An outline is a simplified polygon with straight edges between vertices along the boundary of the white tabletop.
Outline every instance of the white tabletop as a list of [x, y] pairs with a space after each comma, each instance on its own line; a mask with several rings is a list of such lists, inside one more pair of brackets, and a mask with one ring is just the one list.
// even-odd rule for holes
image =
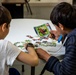
[[[50, 20], [34, 19], [12, 19], [10, 26], [10, 31], [6, 38], [4, 38], [12, 42], [13, 43], [23, 41], [29, 38], [26, 37], [26, 35], [37, 36], [35, 32], [33, 27], [36, 26], [46, 23], [49, 23], [52, 29], [56, 29], [55, 28], [51, 22]], [[49, 53], [56, 56], [63, 55], [64, 55], [65, 52], [63, 46], [62, 49], [60, 51], [56, 52], [61, 46], [63, 44], [59, 43], [58, 43], [56, 47], [41, 47]]]

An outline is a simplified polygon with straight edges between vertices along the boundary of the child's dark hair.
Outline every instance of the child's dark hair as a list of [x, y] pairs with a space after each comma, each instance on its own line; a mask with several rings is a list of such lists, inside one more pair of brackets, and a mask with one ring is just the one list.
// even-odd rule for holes
[[0, 25], [4, 24], [2, 23], [7, 23], [7, 26], [9, 24], [11, 20], [11, 16], [9, 10], [8, 12], [8, 8], [7, 10], [4, 6], [0, 6]]
[[53, 11], [51, 12], [50, 19], [52, 22], [54, 24], [58, 26], [58, 25], [60, 22], [63, 26], [64, 24], [64, 27], [71, 29], [72, 29], [76, 28], [76, 9], [70, 4], [65, 2], [61, 2], [63, 3], [60, 3], [54, 7]]

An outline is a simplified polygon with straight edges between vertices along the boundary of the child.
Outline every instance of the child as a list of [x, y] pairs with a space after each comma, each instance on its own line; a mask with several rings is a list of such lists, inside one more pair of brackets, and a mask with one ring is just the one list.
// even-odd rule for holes
[[7, 35], [9, 31], [10, 27], [11, 17], [10, 13], [5, 7], [1, 6], [0, 7], [0, 75], [9, 75], [8, 70], [9, 72], [9, 66], [8, 68], [9, 64], [11, 67], [16, 59], [24, 63], [29, 65], [34, 66], [38, 65], [39, 60], [38, 59], [37, 55], [34, 49], [34, 46], [31, 44], [30, 43], [25, 45], [28, 51], [28, 53], [25, 53], [20, 50], [10, 42], [6, 40], [3, 39], [7, 36]]
[[39, 55], [40, 58], [46, 61], [46, 64], [43, 71], [42, 70], [42, 74], [44, 70], [47, 70], [54, 73], [54, 75], [76, 75], [76, 9], [74, 8], [73, 7], [73, 6], [68, 3], [64, 2], [62, 2], [55, 6], [51, 13], [50, 19], [55, 26], [56, 28], [56, 30], [51, 30], [50, 33], [51, 36], [49, 37], [53, 38], [54, 36], [54, 39], [58, 40], [58, 39], [61, 34], [63, 38], [62, 39], [63, 44], [64, 42], [65, 50], [65, 54], [64, 58], [60, 63], [59, 59], [58, 59], [55, 57], [49, 54], [42, 49], [40, 48], [36, 50], [38, 55]]

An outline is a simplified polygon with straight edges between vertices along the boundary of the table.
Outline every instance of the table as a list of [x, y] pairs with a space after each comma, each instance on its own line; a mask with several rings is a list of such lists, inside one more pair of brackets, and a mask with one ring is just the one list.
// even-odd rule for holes
[[[4, 38], [12, 42], [13, 43], [23, 41], [26, 39], [29, 39], [25, 36], [28, 35], [37, 36], [34, 30], [34, 26], [37, 26], [42, 24], [49, 23], [52, 29], [55, 29], [54, 25], [52, 24], [50, 20], [36, 19], [12, 19], [11, 23], [10, 24], [10, 31], [6, 38]], [[61, 44], [62, 43], [58, 43], [58, 46], [56, 47], [47, 47], [49, 48], [45, 47], [41, 47], [43, 48], [49, 53], [57, 57], [61, 56], [60, 57], [62, 56], [60, 55], [64, 55], [65, 51], [64, 52], [64, 47], [61, 47], [63, 48], [59, 51], [57, 52], [55, 51], [59, 49], [56, 48], [60, 48]], [[35, 75], [35, 67], [31, 67], [31, 75]], [[42, 61], [40, 61], [40, 64], [45, 63]]]

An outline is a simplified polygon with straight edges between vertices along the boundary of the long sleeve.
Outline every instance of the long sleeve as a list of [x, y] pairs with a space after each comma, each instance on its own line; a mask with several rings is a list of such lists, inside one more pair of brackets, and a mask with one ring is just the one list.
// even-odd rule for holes
[[66, 50], [64, 58], [61, 62], [55, 57], [53, 56], [50, 57], [45, 66], [45, 69], [49, 71], [54, 73], [56, 75], [76, 75], [76, 35], [69, 35], [69, 36], [66, 42], [65, 47], [65, 52]]

